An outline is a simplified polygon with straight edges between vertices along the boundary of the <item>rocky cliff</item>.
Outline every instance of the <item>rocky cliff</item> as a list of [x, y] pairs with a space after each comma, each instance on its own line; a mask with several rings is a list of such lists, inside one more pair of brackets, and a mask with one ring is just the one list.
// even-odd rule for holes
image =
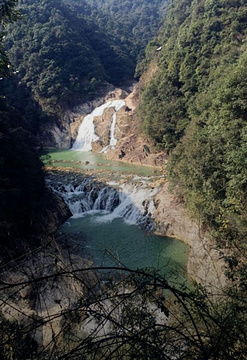
[[182, 201], [169, 191], [169, 182], [164, 182], [162, 189], [155, 197], [156, 208], [154, 215], [157, 227], [156, 229], [158, 233], [181, 240], [190, 246], [190, 251], [188, 259], [188, 275], [198, 283], [200, 283], [207, 287], [212, 293], [217, 294], [221, 293], [226, 284], [225, 269], [225, 264], [221, 257], [221, 255], [210, 233], [205, 230], [198, 220], [191, 218]]
[[123, 90], [115, 88], [112, 84], [106, 83], [97, 94], [94, 98], [90, 100], [88, 99], [83, 102], [79, 104], [75, 107], [66, 109], [57, 121], [52, 122], [43, 124], [40, 128], [38, 138], [39, 143], [44, 147], [50, 148], [67, 149], [71, 148], [72, 145], [77, 137], [78, 129], [85, 116], [93, 111], [97, 107], [101, 105], [107, 101], [113, 99], [125, 98], [132, 90], [133, 86], [132, 84], [126, 84]]
[[[46, 358], [42, 351], [49, 350], [51, 354], [57, 346], [68, 350], [70, 329], [73, 328], [73, 336], [81, 333], [78, 321], [79, 313], [72, 312], [71, 309], [76, 309], [76, 303], [85, 301], [89, 295], [89, 289], [92, 289], [97, 283], [98, 279], [92, 271], [86, 269], [92, 266], [92, 262], [89, 260], [76, 255], [72, 248], [66, 247], [66, 240], [62, 246], [60, 238], [60, 246], [56, 241], [52, 240], [31, 252], [26, 254], [22, 261], [12, 263], [12, 266], [8, 266], [8, 270], [0, 275], [1, 281], [1, 298], [0, 303], [2, 316], [8, 321], [20, 324], [23, 330], [22, 334], [27, 334], [31, 341], [32, 347], [39, 352], [38, 358]], [[83, 309], [81, 306], [80, 317], [83, 317]], [[22, 341], [27, 341], [25, 335]], [[82, 269], [82, 274], [77, 270]]]
[[[135, 112], [139, 102], [140, 90], [140, 82], [133, 87], [133, 85], [128, 85], [122, 89], [118, 89], [108, 84], [94, 100], [85, 102], [75, 108], [66, 111], [60, 121], [56, 123], [47, 124], [42, 127], [38, 139], [42, 146], [47, 148], [70, 149], [77, 137], [79, 127], [85, 116], [98, 106], [108, 101], [123, 99], [125, 100], [126, 105], [116, 112], [116, 125], [114, 135], [117, 141], [116, 147], [107, 149], [107, 157], [110, 159], [120, 160], [136, 164], [143, 164], [153, 166], [162, 166], [167, 155], [156, 150], [153, 141], [141, 132], [141, 118], [140, 120]], [[94, 142], [92, 147], [94, 152], [100, 152], [109, 144], [111, 123], [112, 122], [113, 108], [106, 108], [101, 116], [97, 116], [94, 120], [95, 132], [99, 137], [98, 141]]]

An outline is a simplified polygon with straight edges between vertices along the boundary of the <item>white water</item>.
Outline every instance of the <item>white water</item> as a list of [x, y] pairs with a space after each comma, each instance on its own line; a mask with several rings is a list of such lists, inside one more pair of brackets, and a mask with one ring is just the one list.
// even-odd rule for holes
[[115, 147], [117, 143], [117, 139], [115, 138], [115, 134], [116, 118], [116, 113], [114, 113], [112, 118], [112, 122], [110, 132], [110, 145], [113, 149]]
[[[114, 107], [115, 111], [116, 112], [122, 107], [126, 104], [124, 100], [114, 100], [106, 103], [94, 109], [92, 113], [86, 116], [83, 120], [79, 128], [77, 139], [73, 145], [72, 150], [87, 151], [92, 151], [92, 143], [98, 140], [100, 138], [95, 134], [94, 121], [95, 116], [101, 116], [106, 108]], [[116, 119], [116, 114], [115, 112], [115, 122], [113, 118], [111, 129], [110, 140], [110, 146], [116, 146], [116, 139], [114, 138]]]
[[119, 187], [119, 205], [113, 209], [113, 211], [107, 214], [97, 218], [96, 221], [101, 222], [110, 222], [117, 218], [123, 218], [125, 222], [132, 225], [136, 224], [150, 229], [150, 221], [153, 215], [155, 209], [154, 204], [154, 197], [159, 189], [150, 190], [144, 183], [140, 186], [133, 184], [124, 184]]
[[99, 185], [88, 178], [79, 184], [80, 185], [71, 183], [67, 184], [53, 184], [52, 189], [61, 196], [69, 207], [74, 219], [75, 218], [83, 217], [88, 214], [96, 213], [100, 213], [101, 217], [95, 217], [95, 221], [103, 223], [110, 222], [117, 218], [123, 218], [126, 223], [139, 225], [147, 230], [152, 230], [153, 228], [152, 216], [155, 209], [154, 202], [154, 198], [159, 188], [153, 189], [149, 188], [145, 181], [137, 184], [133, 183], [119, 185], [114, 187], [107, 185]]
[[115, 137], [116, 117], [117, 119], [116, 113], [117, 112], [115, 112], [112, 117], [111, 127], [110, 130], [110, 140], [109, 145], [108, 145], [101, 150], [100, 153], [108, 153], [106, 152], [110, 149], [109, 148], [115, 149], [115, 147], [117, 143], [117, 139]]

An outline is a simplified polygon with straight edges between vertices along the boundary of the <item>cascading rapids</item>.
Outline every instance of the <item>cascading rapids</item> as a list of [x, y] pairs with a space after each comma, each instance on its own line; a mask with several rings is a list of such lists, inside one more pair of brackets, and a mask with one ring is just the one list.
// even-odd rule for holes
[[152, 217], [154, 209], [154, 196], [157, 192], [157, 189], [151, 190], [144, 185], [130, 184], [121, 185], [117, 188], [93, 181], [91, 178], [87, 178], [78, 183], [66, 183], [68, 184], [57, 183], [51, 179], [48, 180], [48, 184], [53, 190], [55, 192], [60, 195], [68, 206], [74, 218], [82, 217], [87, 214], [100, 213], [100, 217], [95, 218], [95, 221], [106, 222], [110, 222], [117, 218], [123, 218], [126, 223], [138, 225], [148, 231], [152, 231], [154, 227]]

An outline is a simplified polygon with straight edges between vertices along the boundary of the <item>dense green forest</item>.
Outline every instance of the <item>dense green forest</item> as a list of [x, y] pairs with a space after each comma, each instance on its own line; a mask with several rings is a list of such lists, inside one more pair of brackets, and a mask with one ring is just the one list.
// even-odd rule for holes
[[[35, 144], [28, 121], [14, 108], [9, 105], [5, 95], [0, 94], [0, 99], [0, 227], [1, 257], [5, 255], [5, 247], [14, 251], [16, 238], [29, 237], [33, 222], [37, 221], [37, 215], [44, 192], [44, 184], [42, 166], [43, 166], [35, 149]], [[0, 60], [0, 73], [2, 77], [10, 77], [10, 67], [9, 60], [3, 46], [3, 39], [6, 23], [17, 19], [20, 15], [15, 9], [16, 1], [5, 1], [0, 7], [1, 30], [0, 45], [1, 49]]]
[[120, 40], [123, 45], [128, 49], [128, 54], [135, 62], [143, 58], [145, 47], [152, 38], [157, 35], [160, 27], [164, 24], [168, 7], [170, 0], [138, 0], [134, 1], [126, 0], [121, 2], [114, 0], [103, 1], [101, 0], [92, 0], [91, 2], [93, 10], [97, 9], [100, 11], [96, 11], [95, 17], [99, 26], [104, 28], [115, 37]]
[[221, 246], [234, 242], [239, 242], [244, 246], [247, 229], [246, 215], [247, 187], [246, 164], [247, 152], [246, 141], [247, 79], [246, 75], [247, 57], [247, 6], [244, 0], [233, 1], [229, 0], [205, 1], [201, 0], [193, 1], [173, 1], [171, 10], [167, 18], [167, 23], [158, 39], [162, 47], [158, 60], [159, 71], [143, 92], [140, 110], [145, 131], [155, 139], [156, 143], [170, 153], [169, 168], [169, 177], [172, 184], [184, 199], [191, 211], [202, 218], [205, 224], [214, 230]]
[[57, 0], [44, 1], [30, 0], [21, 0], [19, 4], [22, 19], [10, 25], [7, 29], [5, 36], [5, 46], [12, 65], [14, 75], [10, 81], [5, 80], [1, 84], [11, 103], [27, 117], [32, 124], [34, 131], [38, 131], [39, 123], [55, 120], [58, 116], [63, 114], [64, 110], [73, 106], [86, 99], [94, 97], [101, 86], [108, 82], [118, 86], [133, 78], [137, 59], [150, 39], [158, 30], [161, 21], [165, 16], [168, 0], [162, 0], [156, 1], [151, 5], [149, 1], [137, 1], [132, 4], [129, 0], [119, 5], [115, 1]]
[[[132, 78], [134, 71], [134, 64], [119, 46], [116, 41], [101, 29], [97, 25], [90, 17], [90, 8], [85, 1], [74, 0], [69, 2], [56, 0], [48, 1], [39, 1], [28, 0], [20, 2], [20, 10], [23, 18], [9, 27], [5, 39], [6, 48], [11, 62], [16, 72], [15, 83], [9, 91], [9, 95], [13, 97], [13, 87], [18, 88], [15, 94], [15, 107], [17, 95], [20, 102], [19, 106], [21, 110], [23, 99], [28, 97], [37, 102], [42, 109], [41, 119], [47, 115], [61, 113], [61, 108], [72, 106], [80, 100], [93, 94], [98, 86], [106, 81], [110, 81], [114, 84], [120, 83], [124, 79]], [[30, 99], [27, 104], [31, 109], [35, 109]], [[23, 88], [27, 92], [23, 94]]]
[[[149, 45], [147, 55], [159, 68], [142, 91], [142, 99], [139, 109], [143, 130], [155, 140], [157, 146], [169, 154], [167, 173], [171, 188], [184, 202], [193, 218], [199, 220], [202, 228], [207, 230], [214, 239], [222, 257], [226, 262], [225, 275], [229, 276], [229, 319], [235, 311], [236, 328], [228, 338], [231, 342], [233, 333], [240, 334], [246, 331], [241, 327], [246, 320], [247, 254], [246, 242], [247, 230], [246, 206], [247, 202], [247, 95], [247, 5], [245, 0], [216, 0], [212, 1], [200, 0], [173, 0], [165, 25], [155, 40], [161, 47], [161, 51], [154, 56], [155, 47]], [[241, 339], [225, 358], [246, 359], [246, 339]], [[221, 359], [225, 356], [213, 357], [208, 354], [204, 359]], [[235, 325], [225, 324], [229, 328]], [[243, 344], [245, 349], [240, 349]], [[228, 348], [229, 343], [224, 346]]]

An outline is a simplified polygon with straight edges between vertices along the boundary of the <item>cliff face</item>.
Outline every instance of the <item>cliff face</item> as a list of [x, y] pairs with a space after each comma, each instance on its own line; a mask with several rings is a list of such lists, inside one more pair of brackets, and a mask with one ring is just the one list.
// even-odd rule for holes
[[46, 188], [43, 201], [44, 205], [40, 210], [38, 222], [36, 226], [39, 233], [43, 233], [49, 236], [54, 235], [58, 227], [71, 216], [71, 213], [67, 206], [64, 202], [62, 198], [55, 194], [48, 188]]
[[[40, 128], [38, 136], [38, 140], [43, 147], [63, 149], [69, 149], [72, 145], [76, 139], [79, 127], [85, 116], [93, 111], [97, 107], [101, 105], [112, 97], [116, 98], [120, 98], [121, 94], [121, 90], [116, 88], [112, 85], [108, 83], [100, 89], [94, 99], [85, 101], [79, 104], [75, 107], [70, 109], [65, 110], [63, 114], [57, 122], [43, 124]], [[128, 89], [132, 87], [127, 85], [124, 97], [131, 91]]]
[[220, 254], [213, 239], [207, 231], [205, 231], [199, 222], [191, 218], [187, 212], [182, 201], [169, 191], [169, 184], [167, 181], [163, 186], [161, 191], [157, 195], [155, 199], [156, 205], [156, 209], [154, 216], [157, 226], [157, 231], [161, 234], [169, 237], [173, 237], [181, 240], [190, 246], [190, 251], [188, 259], [188, 275], [198, 283], [202, 284], [215, 294], [220, 293], [223, 288], [226, 284], [226, 279], [224, 273], [225, 269], [225, 265], [224, 261], [220, 259]]
[[[29, 237], [24, 239], [15, 238], [16, 246], [5, 254], [1, 253], [1, 268], [0, 277], [2, 286], [0, 291], [1, 327], [5, 321], [12, 325], [16, 323], [27, 332], [30, 339], [30, 345], [33, 349], [50, 347], [55, 337], [60, 342], [65, 341], [60, 333], [62, 329], [71, 325], [72, 320], [66, 317], [66, 310], [70, 309], [79, 299], [85, 299], [87, 295], [87, 284], [92, 285], [95, 281], [94, 275], [89, 271], [83, 276], [73, 276], [72, 271], [76, 268], [86, 268], [93, 265], [90, 260], [77, 256], [66, 244], [65, 239], [58, 238], [54, 240], [57, 229], [71, 214], [68, 208], [60, 197], [52, 193], [50, 189], [46, 188], [40, 205], [40, 211], [30, 230]], [[23, 339], [18, 340], [28, 341], [23, 334]], [[31, 347], [26, 351], [32, 351]], [[75, 324], [75, 333], [77, 328]]]
[[[106, 155], [108, 159], [115, 160], [120, 160], [135, 164], [139, 164], [162, 167], [166, 158], [166, 154], [155, 149], [153, 141], [142, 133], [141, 128], [141, 119], [137, 116], [136, 109], [139, 103], [140, 85], [138, 82], [130, 94], [127, 93], [118, 89], [112, 92], [106, 96], [105, 101], [113, 100], [124, 99], [125, 105], [116, 112], [116, 123], [114, 131], [114, 137], [116, 138], [117, 142], [115, 146], [108, 149]], [[99, 140], [93, 143], [93, 151], [100, 152], [106, 146], [109, 144], [111, 121], [112, 123], [113, 108], [107, 108], [101, 116], [95, 117], [94, 121], [95, 129], [95, 133], [99, 136]]]
[[[26, 330], [34, 343], [36, 343], [40, 350], [45, 349], [52, 350], [56, 344], [63, 344], [63, 347], [69, 346], [65, 337], [65, 333], [69, 336], [71, 327], [73, 327], [73, 335], [80, 334], [78, 319], [72, 316], [67, 316], [67, 312], [76, 307], [76, 301], [85, 301], [88, 296], [88, 289], [93, 287], [97, 282], [97, 279], [91, 270], [85, 271], [85, 269], [91, 267], [93, 262], [76, 255], [71, 248], [64, 246], [59, 246], [54, 240], [34, 251], [29, 255], [27, 254], [22, 262], [17, 263], [13, 263], [13, 270], [10, 266], [7, 271], [0, 275], [1, 279], [6, 285], [5, 291], [0, 291], [1, 297], [0, 303], [1, 309], [1, 313], [7, 321], [16, 321]], [[84, 269], [83, 273], [72, 274], [75, 269]], [[12, 284], [16, 284], [13, 289]]]
[[[83, 103], [75, 108], [65, 112], [59, 123], [47, 124], [42, 127], [38, 139], [42, 146], [63, 149], [70, 149], [77, 137], [79, 127], [85, 116], [93, 111], [97, 107], [108, 101], [115, 100], [124, 99], [126, 104], [116, 114], [116, 123], [114, 136], [117, 140], [117, 145], [113, 148], [109, 148], [106, 155], [110, 159], [120, 160], [136, 164], [141, 164], [162, 167], [167, 154], [156, 150], [153, 142], [141, 132], [141, 118], [140, 120], [135, 112], [139, 102], [140, 90], [140, 83], [143, 87], [143, 81], [135, 86], [126, 86], [125, 89], [117, 89], [110, 85], [106, 86], [99, 96], [92, 101]], [[109, 144], [111, 123], [112, 122], [113, 108], [106, 108], [101, 116], [97, 116], [94, 120], [95, 132], [100, 139], [92, 144], [93, 151], [99, 152]]]

